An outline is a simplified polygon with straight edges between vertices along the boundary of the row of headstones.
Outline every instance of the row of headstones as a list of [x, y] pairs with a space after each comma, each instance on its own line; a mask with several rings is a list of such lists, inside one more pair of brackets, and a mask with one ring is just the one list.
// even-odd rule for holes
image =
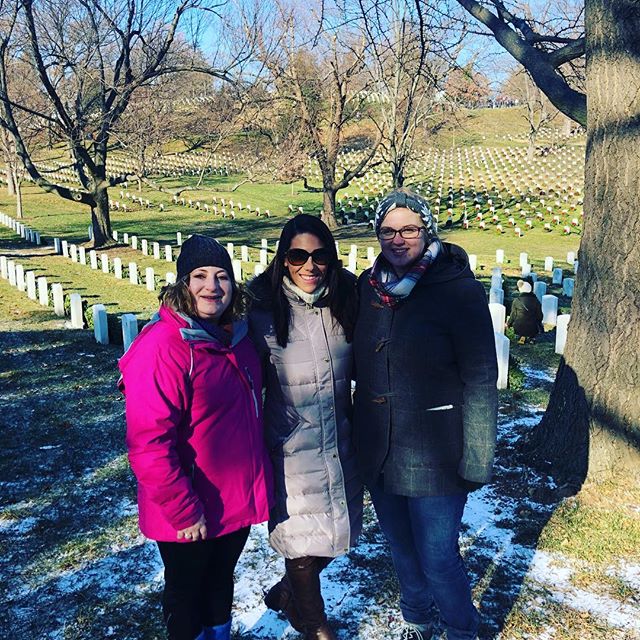
[[[31, 300], [37, 301], [43, 306], [49, 306], [50, 302], [49, 297], [49, 290], [47, 278], [42, 276], [36, 278], [34, 271], [25, 271], [24, 266], [14, 261], [3, 255], [0, 258], [0, 276], [20, 291], [26, 293]], [[62, 285], [58, 283], [55, 283], [50, 286], [53, 300], [54, 313], [62, 318], [65, 314], [64, 303], [64, 296]], [[71, 320], [78, 320], [74, 315]]]
[[[46, 277], [42, 276], [36, 279], [34, 271], [24, 271], [24, 266], [3, 255], [0, 258], [0, 277], [8, 281], [10, 285], [16, 287], [18, 291], [25, 292], [30, 299], [37, 301], [43, 306], [49, 306], [49, 291]], [[99, 344], [109, 344], [109, 339], [106, 309], [104, 305], [99, 304], [92, 307], [95, 339]], [[71, 293], [69, 297], [70, 309], [70, 324], [73, 329], [84, 329], [83, 301], [79, 293]], [[132, 314], [124, 314], [121, 318], [124, 349], [126, 351], [137, 334], [137, 323], [136, 316]], [[61, 283], [53, 283], [51, 287], [54, 314], [60, 317], [65, 317], [64, 293]]]
[[9, 228], [10, 228], [23, 239], [33, 244], [40, 245], [42, 244], [41, 237], [39, 232], [21, 223], [5, 213], [0, 212], [0, 223]]
[[[100, 270], [106, 274], [110, 273], [109, 254], [103, 253], [99, 256], [95, 250], [86, 251], [85, 247], [72, 244], [58, 238], [54, 238], [54, 248], [57, 254], [70, 259], [78, 264], [90, 266], [92, 270]], [[142, 284], [142, 279], [136, 262], [128, 262], [128, 275], [130, 283], [136, 285]], [[155, 272], [153, 267], [146, 267], [145, 272], [144, 283], [148, 291], [155, 291], [156, 287]], [[115, 256], [111, 261], [115, 278], [123, 280], [123, 263], [121, 258]], [[165, 278], [166, 283], [175, 282], [176, 277], [174, 272], [167, 272]]]

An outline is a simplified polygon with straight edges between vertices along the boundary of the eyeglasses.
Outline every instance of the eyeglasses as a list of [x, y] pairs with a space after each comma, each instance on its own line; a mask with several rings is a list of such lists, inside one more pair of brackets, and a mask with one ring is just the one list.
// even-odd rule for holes
[[294, 248], [288, 250], [285, 255], [289, 264], [293, 266], [301, 266], [305, 264], [310, 256], [314, 264], [322, 266], [328, 265], [332, 259], [332, 254], [330, 250], [326, 248], [319, 248], [310, 253], [304, 249]]
[[381, 227], [378, 233], [379, 238], [386, 241], [392, 241], [395, 237], [397, 233], [404, 239], [413, 239], [418, 238], [420, 234], [425, 227], [420, 227], [411, 225], [403, 227], [400, 229], [394, 229], [390, 227]]

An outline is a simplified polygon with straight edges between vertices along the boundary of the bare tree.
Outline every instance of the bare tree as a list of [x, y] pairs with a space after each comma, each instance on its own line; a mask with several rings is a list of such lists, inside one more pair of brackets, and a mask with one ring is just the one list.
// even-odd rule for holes
[[[87, 205], [91, 211], [94, 241], [97, 247], [109, 242], [111, 233], [107, 189], [128, 179], [128, 175], [108, 176], [107, 159], [113, 129], [122, 117], [136, 91], [163, 75], [183, 71], [198, 71], [229, 80], [231, 69], [247, 56], [244, 49], [222, 69], [200, 65], [193, 57], [193, 48], [179, 30], [195, 11], [206, 8], [216, 9], [202, 0], [160, 0], [151, 4], [138, 0], [52, 0], [38, 4], [31, 0], [2, 0], [0, 9], [0, 125], [9, 131], [15, 141], [16, 151], [32, 180], [46, 191]], [[37, 160], [21, 133], [18, 115], [27, 111], [41, 119], [70, 150], [70, 162], [79, 180], [79, 190], [53, 183], [38, 167]], [[11, 76], [11, 66], [17, 60], [30, 65], [38, 78], [40, 95], [46, 102], [45, 108], [22, 103], [16, 99]]]
[[[363, 115], [364, 90], [365, 44], [350, 33], [343, 33], [344, 39], [340, 41], [336, 31], [328, 32], [321, 17], [312, 20], [313, 29], [304, 31], [299, 12], [289, 11], [280, 6], [278, 20], [281, 30], [277, 35], [279, 47], [271, 47], [269, 56], [263, 55], [262, 59], [269, 72], [269, 87], [279, 102], [293, 108], [308, 141], [310, 154], [319, 165], [322, 185], [318, 187], [309, 183], [308, 177], [302, 176], [306, 190], [324, 194], [322, 218], [331, 229], [336, 227], [336, 193], [347, 187], [355, 177], [361, 177], [374, 158], [380, 139], [374, 140], [355, 166], [343, 168], [339, 176], [339, 155], [342, 150], [346, 132], [349, 124], [359, 120]], [[262, 40], [267, 41], [266, 33]]]
[[518, 67], [510, 76], [504, 86], [504, 91], [511, 97], [516, 98], [525, 108], [524, 116], [528, 125], [528, 141], [527, 156], [531, 160], [535, 153], [538, 136], [545, 126], [549, 125], [560, 113], [548, 100], [539, 87], [535, 84], [526, 70]]
[[[504, 10], [501, 2], [492, 2], [498, 16], [471, 0], [457, 0], [492, 30], [499, 42], [527, 68], [538, 85], [559, 109], [587, 127], [584, 213], [584, 229], [580, 249], [580, 263], [568, 340], [545, 416], [533, 435], [537, 454], [552, 464], [553, 471], [566, 483], [566, 492], [577, 490], [585, 478], [596, 480], [613, 472], [623, 474], [628, 481], [640, 473], [640, 370], [637, 346], [640, 342], [640, 246], [636, 240], [640, 231], [640, 217], [635, 213], [640, 199], [640, 100], [640, 54], [638, 50], [640, 27], [640, 5], [622, 0], [585, 0], [585, 32], [576, 39], [550, 35], [539, 36], [527, 21]], [[577, 56], [586, 50], [586, 92], [589, 96], [589, 109], [587, 114], [585, 94], [573, 89], [557, 70], [564, 61], [579, 61]], [[549, 43], [559, 46], [553, 52], [539, 49]]]
[[426, 5], [408, 0], [394, 0], [390, 3], [377, 0], [359, 0], [357, 19], [364, 36], [366, 45], [366, 72], [370, 79], [367, 95], [370, 115], [379, 132], [382, 141], [379, 150], [383, 159], [390, 167], [394, 186], [399, 187], [405, 183], [407, 167], [414, 154], [417, 134], [432, 114], [439, 80], [446, 73], [446, 68], [442, 63], [442, 51], [447, 48], [443, 36], [447, 32], [436, 18], [442, 17]]

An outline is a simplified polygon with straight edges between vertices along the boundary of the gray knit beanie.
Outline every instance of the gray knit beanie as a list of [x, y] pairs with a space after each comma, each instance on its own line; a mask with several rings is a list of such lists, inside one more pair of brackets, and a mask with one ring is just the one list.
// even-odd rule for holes
[[231, 259], [226, 249], [216, 239], [200, 234], [194, 234], [187, 239], [183, 244], [179, 255], [177, 259], [177, 278], [182, 279], [186, 277], [195, 269], [202, 267], [218, 267], [227, 271], [235, 287], [234, 273]]
[[427, 245], [438, 237], [437, 232], [436, 224], [430, 210], [427, 202], [422, 197], [408, 189], [404, 188], [392, 191], [385, 195], [378, 205], [375, 213], [374, 228], [377, 236], [378, 235], [384, 219], [389, 212], [397, 208], [407, 208], [419, 215], [427, 231]]

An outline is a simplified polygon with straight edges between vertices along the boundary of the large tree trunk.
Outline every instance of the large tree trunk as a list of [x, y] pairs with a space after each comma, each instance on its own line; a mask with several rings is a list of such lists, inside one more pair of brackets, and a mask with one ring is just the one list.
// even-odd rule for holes
[[112, 234], [110, 220], [110, 216], [108, 200], [108, 193], [107, 188], [100, 188], [94, 193], [95, 205], [91, 207], [91, 212], [94, 247], [98, 248], [110, 243]]
[[331, 229], [336, 229], [338, 225], [335, 214], [336, 208], [336, 194], [335, 190], [325, 188], [323, 192], [323, 209], [321, 217], [322, 221]]
[[598, 480], [613, 472], [638, 476], [640, 472], [640, 251], [640, 217], [637, 212], [640, 199], [640, 99], [640, 5], [623, 0], [586, 0], [588, 121], [585, 177], [584, 230], [579, 256], [579, 268], [567, 345], [545, 416], [534, 434], [537, 453], [552, 463], [557, 476], [566, 481]]

